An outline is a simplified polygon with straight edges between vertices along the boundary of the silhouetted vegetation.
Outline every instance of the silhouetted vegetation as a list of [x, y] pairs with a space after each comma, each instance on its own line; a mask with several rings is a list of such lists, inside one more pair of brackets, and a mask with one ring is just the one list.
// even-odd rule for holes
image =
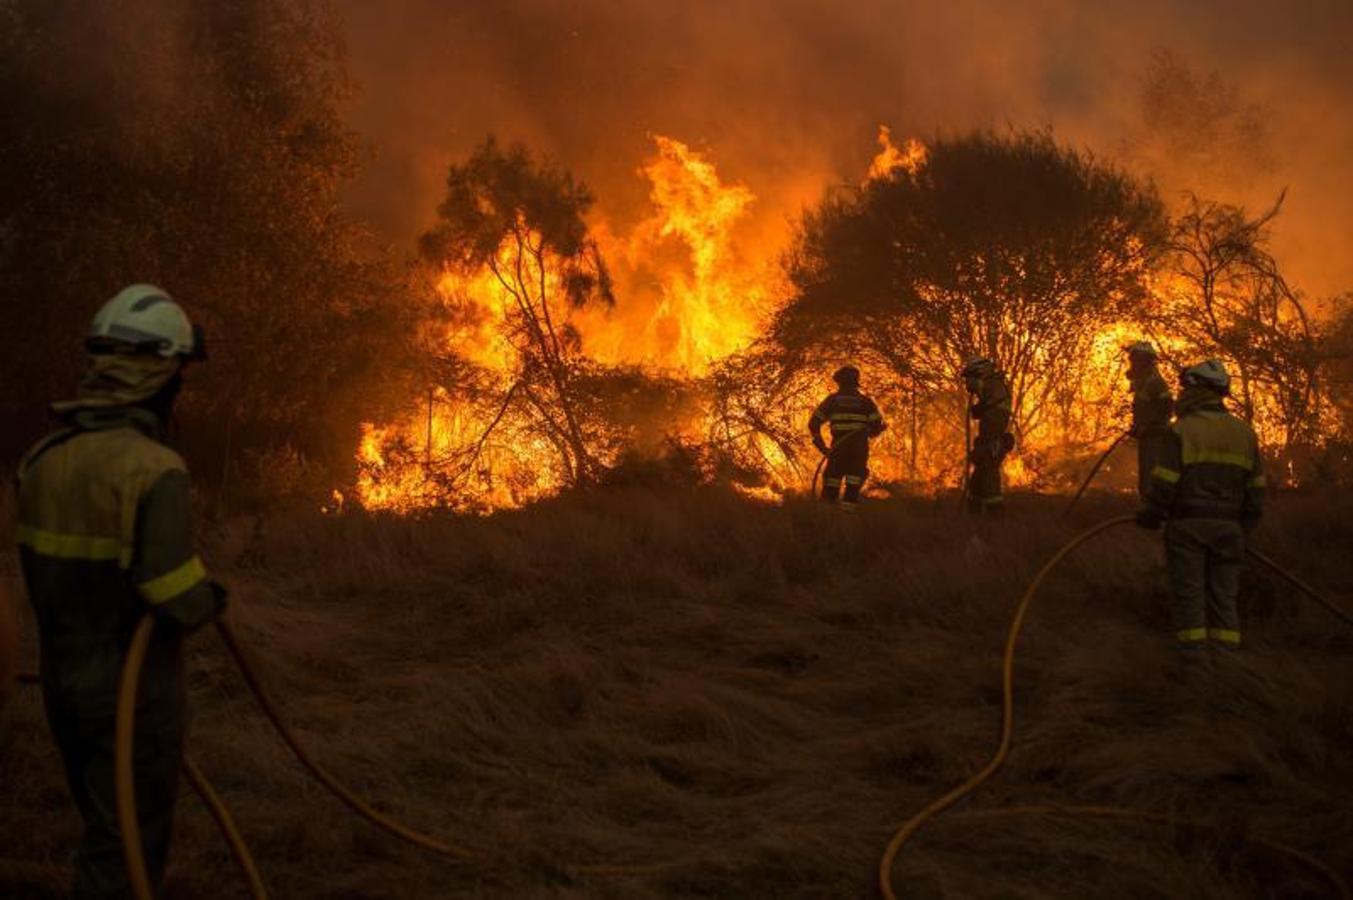
[[336, 464], [349, 459], [358, 421], [390, 402], [391, 383], [409, 360], [401, 351], [414, 306], [401, 269], [338, 209], [338, 190], [356, 172], [361, 147], [340, 114], [346, 83], [335, 25], [317, 4], [293, 0], [195, 0], [181, 4], [119, 6], [10, 0], [0, 7], [0, 270], [7, 297], [0, 310], [7, 351], [0, 358], [0, 430], [9, 459], [42, 431], [45, 405], [72, 392], [81, 365], [80, 338], [93, 312], [120, 287], [135, 280], [157, 283], [182, 299], [207, 328], [212, 363], [191, 375], [186, 437], [198, 458], [265, 453], [288, 446]]

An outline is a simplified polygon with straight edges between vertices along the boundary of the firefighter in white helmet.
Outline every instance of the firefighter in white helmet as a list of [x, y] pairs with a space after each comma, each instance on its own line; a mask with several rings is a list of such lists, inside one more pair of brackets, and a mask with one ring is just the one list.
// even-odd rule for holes
[[1193, 650], [1212, 645], [1228, 648], [1238, 647], [1242, 638], [1236, 604], [1247, 536], [1260, 520], [1265, 482], [1257, 435], [1247, 423], [1227, 412], [1223, 399], [1229, 395], [1230, 378], [1221, 362], [1210, 360], [1184, 370], [1177, 404], [1178, 418], [1161, 446], [1145, 505], [1138, 515], [1138, 524], [1153, 530], [1165, 524], [1165, 544], [1173, 597], [1175, 635], [1181, 648]]
[[41, 649], [41, 677], [48, 723], [63, 758], [68, 785], [86, 826], [74, 860], [74, 897], [124, 897], [129, 891], [116, 815], [114, 776], [114, 721], [120, 672], [135, 626], [147, 612], [155, 615], [155, 628], [145, 664], [137, 706], [135, 775], [140, 827], [151, 880], [158, 886], [166, 866], [186, 719], [182, 645], [184, 635], [221, 614], [225, 592], [210, 580], [191, 543], [188, 473], [181, 457], [162, 442], [187, 361], [205, 358], [202, 337], [179, 306], [162, 289], [138, 283], [120, 292], [96, 314], [85, 341], [90, 362], [75, 399], [52, 407], [62, 426], [29, 450], [18, 471], [18, 542], [23, 575], [38, 627]]
[[1154, 346], [1148, 341], [1137, 341], [1125, 349], [1129, 362], [1127, 377], [1132, 393], [1132, 420], [1128, 435], [1136, 441], [1138, 453], [1138, 486], [1140, 498], [1145, 501], [1161, 443], [1165, 440], [1169, 432], [1173, 411], [1173, 395], [1158, 369], [1158, 355]]

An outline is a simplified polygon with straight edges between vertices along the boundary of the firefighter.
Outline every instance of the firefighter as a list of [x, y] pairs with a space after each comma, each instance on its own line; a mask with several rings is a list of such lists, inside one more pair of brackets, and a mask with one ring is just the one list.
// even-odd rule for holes
[[27, 453], [18, 472], [18, 543], [23, 576], [37, 622], [41, 652], [41, 678], [47, 719], [63, 761], [69, 789], [85, 824], [74, 858], [73, 897], [124, 897], [129, 890], [116, 814], [114, 771], [114, 725], [120, 672], [135, 627], [148, 611], [155, 623], [137, 700], [134, 769], [141, 834], [151, 882], [157, 887], [165, 873], [186, 721], [182, 646], [185, 635], [220, 615], [225, 603], [224, 590], [210, 580], [192, 546], [189, 516], [189, 480], [183, 459], [163, 442], [186, 362], [204, 357], [202, 336], [166, 292], [149, 285], [132, 285], [119, 293], [96, 314], [85, 342], [90, 361], [75, 399], [52, 407], [60, 427]]
[[1158, 371], [1157, 354], [1152, 344], [1146, 341], [1139, 341], [1126, 348], [1129, 361], [1127, 376], [1133, 396], [1132, 419], [1129, 435], [1137, 443], [1139, 496], [1143, 501], [1147, 498], [1151, 476], [1162, 443], [1169, 433], [1174, 404], [1169, 387]]
[[[859, 390], [860, 372], [855, 366], [845, 366], [834, 373], [833, 379], [839, 389], [821, 402], [810, 418], [808, 426], [815, 447], [828, 458], [823, 482], [822, 499], [830, 504], [839, 501], [842, 509], [852, 511], [856, 508], [863, 485], [868, 475], [869, 441], [883, 432], [885, 425], [877, 405]], [[820, 434], [823, 424], [829, 424], [832, 440], [830, 450]]]
[[1138, 525], [1153, 530], [1165, 525], [1164, 539], [1173, 597], [1175, 635], [1182, 649], [1196, 649], [1211, 644], [1226, 648], [1239, 647], [1241, 634], [1236, 602], [1245, 555], [1246, 537], [1260, 520], [1265, 482], [1257, 437], [1251, 426], [1226, 411], [1223, 399], [1229, 395], [1230, 378], [1222, 363], [1210, 360], [1184, 370], [1177, 405], [1178, 418], [1163, 441], [1152, 475], [1146, 503], [1137, 516]]
[[970, 472], [967, 482], [967, 504], [969, 512], [977, 514], [999, 514], [1004, 508], [1001, 466], [1004, 459], [1014, 447], [1014, 437], [1008, 430], [1012, 411], [1011, 395], [1004, 375], [992, 359], [975, 356], [967, 362], [961, 374], [972, 401], [969, 410], [970, 417], [977, 422], [977, 434], [968, 453]]

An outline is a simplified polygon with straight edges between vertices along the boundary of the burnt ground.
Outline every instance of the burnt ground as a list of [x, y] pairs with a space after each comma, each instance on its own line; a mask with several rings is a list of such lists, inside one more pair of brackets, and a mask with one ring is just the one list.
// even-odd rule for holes
[[[1007, 522], [976, 535], [951, 502], [878, 501], [851, 519], [802, 500], [769, 507], [717, 491], [664, 492], [635, 488], [555, 501], [486, 519], [280, 516], [212, 525], [205, 539], [209, 562], [234, 591], [231, 617], [291, 720], [319, 757], [383, 810], [482, 854], [474, 864], [452, 864], [401, 845], [354, 818], [304, 776], [271, 733], [211, 632], [191, 642], [192, 752], [232, 807], [277, 898], [871, 897], [880, 850], [905, 816], [979, 767], [993, 749], [999, 717], [999, 656], [1011, 607], [1035, 570], [1075, 529], [1055, 521], [1062, 500], [1016, 497]], [[1168, 597], [1157, 539], [1125, 527], [1096, 539], [1055, 574], [1033, 609], [1018, 661], [1018, 729], [1011, 761], [963, 810], [1031, 803], [1104, 803], [1204, 820], [1215, 831], [1050, 819], [937, 820], [903, 853], [895, 872], [900, 894], [912, 897], [1320, 897], [1331, 891], [1303, 869], [1247, 842], [1256, 835], [1293, 844], [1353, 876], [1353, 632], [1267, 574], [1251, 572], [1243, 594], [1247, 649], [1185, 678], [1168, 637]], [[0, 721], [0, 857], [59, 866], [79, 829], [32, 689], [14, 695]], [[1353, 597], [1349, 499], [1282, 496], [1258, 543], [1336, 597]], [[243, 897], [242, 883], [200, 803], [184, 791], [168, 897]], [[50, 897], [12, 866], [0, 866], [0, 894]], [[1124, 510], [1120, 501], [1099, 497], [1077, 515], [1082, 526]], [[598, 878], [575, 870], [590, 863], [654, 867]]]

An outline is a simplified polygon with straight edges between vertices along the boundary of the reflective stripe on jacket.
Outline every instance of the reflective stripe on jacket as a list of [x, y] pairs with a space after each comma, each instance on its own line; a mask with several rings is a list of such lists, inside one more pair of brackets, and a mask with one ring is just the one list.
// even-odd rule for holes
[[1180, 398], [1181, 416], [1161, 442], [1160, 455], [1151, 474], [1147, 502], [1175, 518], [1209, 518], [1254, 521], [1261, 515], [1265, 480], [1257, 436], [1247, 423], [1227, 412], [1219, 399], [1189, 397], [1190, 389]]
[[853, 432], [864, 430], [869, 437], [877, 436], [886, 428], [880, 412], [873, 400], [857, 391], [842, 391], [830, 395], [821, 402], [810, 418], [808, 427], [811, 434], [817, 437], [823, 424], [829, 425], [834, 444]]

